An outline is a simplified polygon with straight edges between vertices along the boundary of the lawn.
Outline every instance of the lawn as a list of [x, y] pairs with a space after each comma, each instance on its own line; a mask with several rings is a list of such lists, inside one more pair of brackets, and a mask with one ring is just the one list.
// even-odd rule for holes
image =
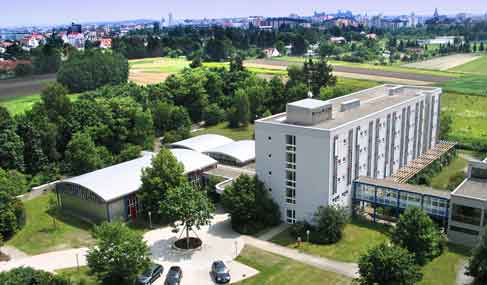
[[423, 280], [418, 284], [425, 285], [455, 285], [457, 272], [464, 261], [468, 257], [469, 249], [464, 248], [450, 244], [448, 244], [447, 248], [443, 254], [430, 262], [422, 268], [423, 276]]
[[129, 61], [130, 71], [139, 71], [155, 73], [176, 73], [180, 71], [189, 66], [190, 61], [189, 61], [184, 58], [176, 58], [161, 57], [157, 58], [149, 58], [145, 59], [133, 60]]
[[90, 233], [92, 225], [66, 213], [60, 213], [55, 216], [55, 226], [53, 220], [53, 216], [48, 212], [49, 196], [55, 194], [47, 194], [31, 200], [24, 203], [26, 212], [26, 225], [7, 242], [7, 245], [13, 246], [29, 254], [33, 255], [47, 252], [92, 245], [94, 241]]
[[79, 270], [76, 268], [71, 268], [59, 270], [55, 271], [61, 276], [69, 279], [71, 283], [69, 284], [91, 285], [102, 285], [94, 277], [89, 275], [89, 268], [87, 267], [80, 267]]
[[[33, 95], [17, 97], [12, 97], [0, 98], [0, 106], [6, 107], [12, 115], [21, 114], [28, 110], [32, 109], [34, 104], [41, 101], [40, 94], [33, 94]], [[68, 96], [72, 100], [76, 100], [79, 95], [77, 94], [73, 94]]]
[[[319, 245], [303, 242], [299, 248], [300, 251], [310, 254], [345, 262], [358, 262], [359, 257], [372, 247], [373, 247], [389, 240], [387, 233], [389, 228], [379, 224], [373, 224], [365, 221], [353, 220], [350, 224], [346, 225], [343, 237], [338, 243], [330, 245]], [[277, 244], [292, 248], [297, 248], [296, 240], [290, 233], [289, 229], [274, 237], [271, 241]]]
[[328, 284], [352, 284], [352, 280], [344, 276], [334, 273], [318, 269], [302, 263], [249, 246], [246, 246], [236, 260], [256, 269], [260, 272], [258, 275], [235, 284], [246, 285], [280, 285], [284, 284], [289, 285], [298, 285], [305, 284], [309, 285]]
[[457, 150], [457, 156], [452, 160], [448, 166], [442, 168], [441, 172], [439, 173], [431, 179], [431, 187], [442, 190], [447, 190], [451, 178], [452, 178], [461, 173], [464, 176], [466, 176], [466, 168], [468, 164], [468, 157], [479, 158], [480, 155], [472, 151], [462, 150]]
[[456, 67], [452, 69], [451, 70], [451, 71], [477, 74], [487, 75], [487, 55], [485, 55], [475, 60], [462, 65]]
[[469, 142], [473, 140], [483, 141], [487, 141], [487, 96], [474, 96], [450, 92], [446, 92], [442, 97], [442, 112], [445, 112], [451, 115], [453, 121], [451, 126], [451, 130], [448, 136], [448, 139], [460, 142]]
[[487, 96], [487, 76], [464, 76], [464, 77], [449, 81], [444, 82], [441, 86], [447, 92], [452, 92], [468, 94]]
[[197, 136], [205, 134], [216, 134], [225, 136], [234, 140], [246, 140], [253, 139], [254, 131], [254, 125], [252, 124], [248, 125], [247, 127], [233, 128], [228, 127], [228, 122], [224, 122], [214, 126], [206, 127], [198, 131], [192, 133], [192, 136]]

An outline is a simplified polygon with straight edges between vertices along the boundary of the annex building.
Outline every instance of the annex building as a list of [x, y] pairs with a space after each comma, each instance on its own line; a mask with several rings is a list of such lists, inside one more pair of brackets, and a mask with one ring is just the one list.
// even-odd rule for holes
[[[136, 159], [115, 165], [89, 173], [63, 180], [57, 183], [55, 187], [59, 204], [63, 208], [83, 218], [97, 222], [105, 221], [124, 220], [137, 217], [141, 205], [139, 204], [136, 193], [142, 185], [141, 177], [143, 168], [150, 167], [152, 159], [155, 154], [151, 152], [144, 152], [142, 156]], [[188, 180], [193, 183], [198, 183], [205, 171], [216, 168], [217, 161], [208, 156], [195, 151], [184, 149], [171, 149], [172, 153], [176, 158], [184, 167], [184, 173], [188, 176]]]
[[311, 220], [318, 207], [325, 205], [352, 207], [353, 182], [362, 177], [374, 179], [384, 179], [393, 175], [408, 164], [435, 147], [438, 143], [439, 119], [442, 88], [393, 85], [383, 85], [326, 101], [317, 100], [309, 98], [288, 104], [286, 112], [256, 121], [255, 127], [256, 149], [256, 173], [265, 184], [273, 198], [280, 206], [282, 215], [287, 223], [293, 223], [300, 220]]

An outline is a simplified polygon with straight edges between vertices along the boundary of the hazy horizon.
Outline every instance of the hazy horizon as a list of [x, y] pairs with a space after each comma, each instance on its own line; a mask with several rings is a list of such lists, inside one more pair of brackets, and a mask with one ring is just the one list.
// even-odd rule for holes
[[463, 12], [481, 14], [487, 12], [487, 6], [485, 0], [445, 1], [434, 0], [430, 1], [411, 0], [407, 1], [372, 0], [368, 1], [359, 0], [339, 1], [335, 0], [321, 1], [306, 0], [296, 1], [280, 1], [276, 0], [260, 1], [251, 0], [231, 3], [224, 0], [203, 1], [191, 0], [170, 1], [144, 0], [135, 1], [123, 0], [115, 1], [111, 0], [99, 1], [91, 0], [79, 1], [48, 0], [42, 1], [27, 0], [11, 2], [8, 6], [8, 13], [4, 13], [0, 19], [0, 27], [17, 26], [46, 25], [68, 24], [72, 22], [87, 22], [116, 21], [140, 19], [167, 19], [169, 13], [174, 14], [174, 19], [242, 17], [251, 15], [274, 16], [286, 16], [293, 12], [299, 15], [311, 15], [315, 11], [331, 13], [341, 10], [349, 10], [355, 13], [374, 15], [380, 13], [393, 15], [415, 13], [421, 15], [432, 15], [435, 8], [439, 9], [440, 14], [453, 14]]

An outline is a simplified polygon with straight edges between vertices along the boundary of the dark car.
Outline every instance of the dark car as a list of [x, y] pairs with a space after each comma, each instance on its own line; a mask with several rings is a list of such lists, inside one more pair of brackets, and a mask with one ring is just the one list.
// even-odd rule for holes
[[229, 283], [231, 278], [230, 275], [228, 267], [227, 267], [223, 261], [214, 261], [212, 265], [212, 270], [211, 272], [216, 283], [221, 284]]
[[151, 264], [150, 266], [142, 275], [138, 276], [138, 284], [148, 285], [154, 283], [157, 279], [161, 277], [163, 272], [163, 266], [162, 266], [158, 264]]
[[179, 285], [181, 284], [181, 280], [183, 275], [182, 270], [179, 266], [172, 266], [169, 270], [166, 277], [165, 284], [166, 285]]

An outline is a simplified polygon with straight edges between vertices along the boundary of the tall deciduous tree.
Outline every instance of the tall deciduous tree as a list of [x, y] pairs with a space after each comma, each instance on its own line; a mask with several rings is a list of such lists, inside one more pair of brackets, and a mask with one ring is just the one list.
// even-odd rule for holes
[[250, 120], [250, 104], [249, 99], [247, 94], [244, 89], [240, 89], [236, 91], [233, 105], [228, 112], [230, 127], [235, 128], [241, 126], [247, 126]]
[[141, 235], [133, 231], [123, 224], [118, 222], [114, 223], [105, 223], [95, 228], [94, 235], [96, 239], [96, 245], [89, 249], [87, 256], [87, 260], [90, 270], [103, 284], [112, 285], [120, 284], [125, 285], [133, 285], [137, 276], [150, 265], [149, 248]]
[[[16, 199], [15, 193], [13, 193], [8, 189], [0, 189], [0, 235], [8, 238], [12, 236], [22, 226], [23, 212], [23, 206], [20, 200]], [[20, 184], [18, 188], [22, 187]]]
[[392, 241], [396, 244], [415, 254], [416, 263], [423, 265], [433, 258], [441, 255], [444, 245], [444, 241], [442, 236], [437, 227], [425, 212], [419, 208], [408, 208], [400, 217], [398, 222], [393, 230], [392, 237]]
[[314, 219], [316, 226], [317, 233], [313, 235], [313, 242], [327, 244], [336, 243], [341, 239], [343, 235], [343, 231], [348, 221], [348, 217], [346, 212], [344, 209], [331, 206], [321, 207], [320, 206], [314, 216]]
[[476, 284], [487, 284], [487, 228], [485, 228], [482, 238], [479, 243], [474, 249], [471, 257], [467, 266], [467, 275], [474, 277]]
[[186, 233], [186, 240], [187, 248], [190, 248], [189, 240], [190, 236], [190, 231], [194, 229], [200, 229], [202, 226], [210, 224], [215, 208], [206, 195], [206, 192], [197, 189], [188, 183], [185, 183], [177, 187], [170, 189], [166, 192], [166, 196], [163, 203], [161, 203], [161, 214], [162, 214], [168, 217], [172, 220], [176, 221], [175, 226], [177, 228], [178, 224], [182, 226]]
[[67, 149], [65, 155], [65, 159], [70, 172], [73, 175], [77, 175], [93, 171], [103, 166], [103, 162], [99, 156], [96, 146], [91, 137], [88, 133], [76, 133], [68, 144]]
[[373, 248], [366, 254], [360, 257], [359, 262], [359, 270], [360, 278], [357, 280], [360, 285], [373, 285], [377, 284], [384, 285], [413, 285], [420, 281], [422, 278], [421, 268], [415, 264], [414, 254], [409, 253], [406, 249], [393, 245], [382, 244]]
[[165, 202], [166, 192], [180, 186], [187, 182], [187, 178], [184, 174], [184, 169], [183, 165], [179, 163], [169, 149], [163, 148], [153, 159], [150, 167], [143, 170], [142, 178], [142, 186], [140, 190], [137, 194], [142, 204], [145, 212], [151, 212], [152, 216], [157, 220], [163, 217], [160, 212], [161, 206]]

